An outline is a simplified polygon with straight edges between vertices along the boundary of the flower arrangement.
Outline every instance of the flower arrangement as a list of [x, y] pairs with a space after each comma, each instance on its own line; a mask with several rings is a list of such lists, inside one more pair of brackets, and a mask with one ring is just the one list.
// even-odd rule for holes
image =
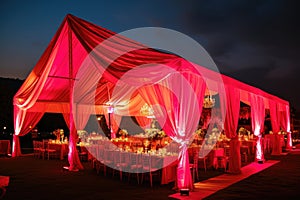
[[156, 130], [151, 130], [153, 131], [149, 131], [148, 134], [148, 138], [151, 139], [155, 139], [157, 135], [158, 131]]
[[246, 129], [244, 127], [240, 127], [239, 132], [238, 130], [239, 134], [240, 135], [249, 135], [250, 132]]
[[163, 130], [153, 129], [147, 129], [146, 131], [145, 129], [146, 137], [152, 140], [155, 139], [160, 139], [165, 137], [166, 135], [164, 131]]
[[162, 130], [160, 131], [158, 131], [157, 135], [157, 139], [158, 137], [160, 139], [165, 137], [166, 135], [164, 131]]
[[216, 127], [212, 129], [212, 133], [217, 134], [220, 132], [218, 128], [216, 128]]
[[128, 136], [128, 131], [126, 129], [122, 129], [119, 131], [119, 135], [124, 138]]
[[210, 95], [204, 98], [203, 107], [206, 108], [210, 108], [214, 107], [215, 103], [215, 99], [211, 97], [213, 96]]
[[195, 131], [195, 132], [199, 138], [204, 138], [205, 134], [205, 133], [203, 129], [199, 129]]
[[287, 133], [285, 131], [281, 130], [277, 133], [280, 135], [280, 134], [285, 135]]

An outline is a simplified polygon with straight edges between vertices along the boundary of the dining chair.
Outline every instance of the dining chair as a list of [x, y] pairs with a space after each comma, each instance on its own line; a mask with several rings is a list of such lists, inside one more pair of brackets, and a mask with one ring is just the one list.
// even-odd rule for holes
[[96, 145], [95, 148], [95, 150], [93, 162], [93, 167], [94, 165], [97, 173], [98, 174], [99, 174], [101, 169], [105, 175], [106, 165], [104, 163], [104, 146], [102, 145]]
[[40, 146], [39, 141], [33, 140], [33, 154], [35, 158], [39, 158], [41, 154], [41, 144]]
[[240, 150], [241, 160], [242, 162], [247, 163], [248, 162], [248, 158], [249, 152], [250, 151], [248, 146], [242, 145], [241, 147], [240, 145]]
[[43, 140], [43, 145], [45, 149], [45, 154], [46, 152], [47, 158], [49, 161], [50, 157], [53, 158], [57, 158], [57, 153], [56, 149], [52, 148], [50, 148], [50, 144], [51, 145], [48, 140]]
[[104, 169], [104, 173], [105, 177], [107, 173], [107, 169], [112, 169], [113, 171], [112, 167], [114, 160], [114, 150], [106, 149], [104, 149], [103, 159]]
[[81, 146], [78, 148], [78, 153], [80, 160], [80, 161], [85, 162], [89, 161], [88, 160], [88, 150], [85, 148], [87, 147]]
[[129, 160], [130, 160], [129, 156], [129, 152], [121, 151], [116, 151], [115, 154], [116, 162], [115, 160], [115, 165], [119, 172], [120, 179], [122, 182], [123, 177], [123, 173], [127, 173], [129, 165]]
[[139, 185], [140, 180], [139, 179], [139, 174], [142, 173], [142, 167], [143, 169], [142, 161], [141, 156], [142, 158], [142, 154], [134, 153], [130, 153], [130, 162], [129, 167], [130, 173], [128, 175], [128, 181], [130, 181], [131, 174], [135, 174], [136, 176], [137, 182]]
[[207, 163], [206, 165], [207, 161], [207, 157], [208, 159], [207, 155], [205, 155], [203, 151], [199, 151], [198, 159], [198, 163], [201, 162], [203, 163], [204, 170], [206, 173], [207, 169]]
[[199, 150], [195, 148], [192, 148], [191, 153], [191, 155], [189, 155], [191, 161], [190, 162], [189, 167], [191, 171], [192, 169], [192, 175], [193, 181], [194, 183], [196, 179], [195, 178], [195, 174], [198, 180], [199, 178], [199, 170], [198, 172], [199, 167], [198, 163], [199, 161]]
[[227, 162], [228, 160], [226, 155], [225, 154], [225, 148], [218, 148], [214, 150], [213, 164], [215, 169], [224, 168], [224, 171], [228, 170], [227, 169]]
[[226, 169], [225, 167], [225, 172], [227, 172], [230, 159], [231, 159], [230, 146], [226, 145], [228, 146], [224, 146], [224, 152], [226, 160], [226, 166], [225, 164]]
[[155, 167], [156, 158], [155, 156], [152, 156], [148, 154], [142, 154], [142, 167], [143, 171], [141, 181], [141, 183], [143, 183], [144, 177], [147, 175], [149, 178], [151, 188], [153, 185], [153, 175], [158, 176], [160, 175], [159, 170], [159, 168]]
[[39, 152], [38, 158], [46, 159], [45, 158], [46, 149], [45, 149], [43, 141], [36, 141], [37, 148]]

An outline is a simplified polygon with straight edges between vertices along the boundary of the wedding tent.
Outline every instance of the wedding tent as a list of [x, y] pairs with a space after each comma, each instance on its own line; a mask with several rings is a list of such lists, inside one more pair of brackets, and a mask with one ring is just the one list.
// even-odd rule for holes
[[[251, 106], [252, 131], [259, 138], [257, 144], [259, 146], [265, 115], [265, 109], [270, 109], [272, 128], [275, 136], [281, 129], [289, 133], [290, 129], [289, 116], [289, 102], [254, 87], [190, 62], [179, 56], [153, 49], [107, 30], [72, 15], [67, 15], [60, 27], [36, 65], [14, 97], [14, 120], [15, 132], [13, 140], [13, 157], [21, 154], [20, 150], [19, 137], [24, 135], [34, 128], [45, 113], [62, 113], [70, 131], [68, 160], [70, 165], [70, 169], [83, 169], [76, 150], [77, 130], [83, 130], [91, 114], [107, 114], [111, 108], [115, 108], [114, 113], [119, 116], [126, 115], [139, 116], [141, 107], [146, 103], [153, 106], [154, 114], [162, 128], [171, 139], [180, 144], [180, 150], [178, 158], [177, 181], [178, 188], [192, 188], [193, 184], [190, 171], [187, 151], [188, 145], [198, 125], [202, 109], [202, 105], [205, 94], [219, 94], [221, 112], [224, 119], [224, 128], [226, 135], [232, 142], [232, 153], [236, 155], [229, 167], [232, 171], [239, 170], [239, 148], [236, 144], [239, 112], [241, 101]], [[289, 134], [288, 146], [291, 147], [291, 139]], [[264, 155], [256, 155], [258, 159], [262, 159]]]

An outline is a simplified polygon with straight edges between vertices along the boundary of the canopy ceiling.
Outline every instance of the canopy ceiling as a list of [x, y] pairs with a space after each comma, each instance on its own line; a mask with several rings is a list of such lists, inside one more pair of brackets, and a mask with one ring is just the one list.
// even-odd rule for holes
[[[32, 112], [39, 111], [42, 109], [46, 112], [54, 112], [56, 113], [69, 112], [67, 108], [70, 101], [70, 82], [75, 80], [75, 86], [78, 79], [78, 71], [85, 63], [90, 62], [97, 66], [100, 71], [102, 66], [101, 78], [93, 77], [97, 88], [90, 92], [94, 92], [95, 96], [95, 105], [102, 105], [109, 102], [115, 104], [117, 100], [111, 99], [113, 90], [118, 80], [126, 73], [138, 66], [144, 65], [148, 64], [157, 81], [164, 78], [173, 71], [187, 71], [198, 74], [191, 63], [178, 56], [155, 50], [124, 37], [117, 35], [113, 32], [93, 24], [69, 14], [66, 16], [54, 37], [38, 62], [24, 83], [15, 96], [14, 101], [14, 106], [22, 107]], [[288, 102], [268, 93], [224, 75], [220, 75], [225, 85], [231, 85], [240, 90], [241, 101], [249, 105], [249, 92], [264, 97], [265, 101], [265, 108], [269, 107], [268, 99], [271, 99], [283, 105], [289, 105]], [[220, 76], [217, 72], [212, 71], [200, 66], [196, 66], [201, 68], [202, 76], [210, 87], [208, 92], [214, 95], [218, 90], [218, 86], [216, 78]], [[105, 50], [96, 51], [97, 59], [90, 58], [88, 62], [86, 58], [97, 46], [109, 38], [113, 38], [105, 45]], [[140, 107], [143, 103], [137, 92], [131, 97], [131, 101], [122, 102], [118, 99], [118, 104], [125, 104], [130, 103], [134, 105], [133, 107]], [[165, 65], [170, 68], [162, 71], [160, 67], [154, 67], [160, 64]], [[89, 92], [86, 88], [82, 90], [85, 94]], [[99, 108], [97, 112], [103, 112]], [[156, 64], [151, 66], [151, 62]], [[67, 109], [62, 109], [63, 105]], [[122, 96], [116, 96], [120, 99]], [[124, 54], [123, 52], [129, 52]]]

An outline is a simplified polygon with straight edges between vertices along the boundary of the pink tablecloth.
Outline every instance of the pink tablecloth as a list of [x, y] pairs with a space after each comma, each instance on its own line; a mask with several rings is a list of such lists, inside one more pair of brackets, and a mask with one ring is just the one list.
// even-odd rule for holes
[[161, 184], [167, 184], [176, 180], [178, 160], [177, 159], [178, 156], [167, 156], [165, 157], [164, 158], [164, 164], [162, 169], [162, 173]]
[[178, 160], [177, 161], [178, 156], [176, 155], [169, 155], [163, 156], [153, 155], [149, 155], [151, 156], [152, 164], [151, 164], [153, 168], [160, 169], [162, 169], [161, 180], [161, 184], [167, 184], [176, 180], [176, 179]]
[[63, 144], [49, 143], [49, 148], [51, 149], [55, 149], [57, 152], [60, 159], [61, 160], [63, 160], [65, 156], [66, 157], [68, 154], [68, 144]]

